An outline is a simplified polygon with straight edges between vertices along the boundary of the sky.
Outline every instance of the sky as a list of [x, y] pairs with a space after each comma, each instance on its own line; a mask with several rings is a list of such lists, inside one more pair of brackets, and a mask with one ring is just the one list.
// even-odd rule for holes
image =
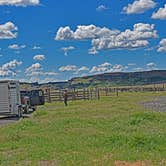
[[20, 81], [46, 83], [44, 82], [63, 81], [68, 80], [74, 77], [78, 77], [83, 76], [109, 72], [130, 72], [152, 70], [166, 70], [166, 7], [166, 0], [69, 0], [0, 0], [0, 79], [15, 79]]

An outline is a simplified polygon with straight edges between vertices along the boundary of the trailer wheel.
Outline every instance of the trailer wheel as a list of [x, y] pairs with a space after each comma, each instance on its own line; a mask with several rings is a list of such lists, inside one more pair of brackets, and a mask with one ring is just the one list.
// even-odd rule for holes
[[35, 106], [33, 107], [32, 108], [33, 112], [36, 111], [37, 107]]
[[33, 112], [36, 111], [36, 108], [32, 108]]

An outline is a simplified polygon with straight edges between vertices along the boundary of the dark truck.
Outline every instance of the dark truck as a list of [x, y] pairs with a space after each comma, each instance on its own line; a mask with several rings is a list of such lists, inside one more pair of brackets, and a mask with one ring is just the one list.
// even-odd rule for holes
[[45, 103], [44, 96], [44, 92], [40, 89], [38, 90], [34, 90], [26, 91], [28, 90], [20, 91], [21, 97], [21, 102], [23, 110], [24, 113], [28, 113], [30, 109], [31, 110], [35, 111], [37, 106], [42, 105], [46, 104]]

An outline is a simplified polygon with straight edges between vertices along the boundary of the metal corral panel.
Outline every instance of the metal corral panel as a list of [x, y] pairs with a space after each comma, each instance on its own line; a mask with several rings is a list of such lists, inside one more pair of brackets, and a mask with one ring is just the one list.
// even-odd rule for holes
[[3, 83], [1, 84], [0, 85], [0, 113], [9, 113], [10, 111], [10, 106], [9, 95], [8, 84], [4, 83]]

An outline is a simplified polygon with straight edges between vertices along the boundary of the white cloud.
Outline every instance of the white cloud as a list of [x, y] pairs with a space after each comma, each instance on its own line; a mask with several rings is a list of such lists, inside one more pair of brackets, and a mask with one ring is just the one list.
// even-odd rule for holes
[[86, 66], [83, 66], [81, 67], [76, 71], [80, 72], [84, 71], [88, 71], [90, 69]]
[[33, 71], [31, 72], [29, 74], [29, 72], [25, 75], [30, 76], [32, 77], [33, 76], [55, 76], [58, 74], [56, 72], [52, 72], [40, 71]]
[[128, 4], [128, 6], [123, 8], [123, 11], [128, 14], [133, 14], [138, 13], [136, 14], [143, 13], [147, 10], [155, 7], [156, 5], [156, 3], [152, 0], [135, 0], [132, 4]]
[[43, 49], [39, 46], [35, 46], [31, 49], [36, 50], [38, 50]]
[[158, 37], [157, 32], [154, 28], [154, 24], [150, 24], [138, 23], [133, 26], [133, 30], [127, 29], [123, 32], [121, 32], [118, 30], [112, 30], [105, 27], [103, 28], [97, 27], [94, 25], [82, 26], [78, 26], [75, 32], [70, 29], [70, 27], [60, 28], [57, 33], [56, 38], [56, 40], [83, 40], [87, 39], [92, 40], [92, 43], [93, 47], [89, 50], [89, 54], [94, 54], [98, 53], [98, 50], [107, 49], [131, 49], [145, 47], [149, 44], [148, 39], [156, 38]]
[[66, 65], [68, 66], [63, 66], [59, 68], [59, 71], [63, 72], [67, 72], [65, 71], [69, 72], [76, 71], [77, 70], [77, 66], [75, 65]]
[[13, 45], [9, 45], [8, 48], [10, 49], [17, 50], [22, 49], [26, 47], [26, 45], [22, 45], [14, 44]]
[[110, 9], [104, 5], [101, 5], [96, 8], [97, 11], [102, 11]]
[[108, 68], [106, 67], [93, 66], [91, 70], [90, 69], [90, 73], [101, 73], [109, 71], [108, 70]]
[[46, 71], [42, 73], [46, 76], [56, 76], [58, 74], [55, 72], [49, 72], [51, 71], [47, 72]]
[[69, 40], [74, 39], [74, 33], [70, 28], [69, 26], [65, 27], [60, 27], [56, 35], [55, 40]]
[[99, 53], [96, 49], [97, 48], [92, 47], [94, 48], [92, 48], [88, 50], [88, 54], [95, 55]]
[[39, 71], [43, 68], [42, 67], [40, 63], [37, 63], [33, 64], [29, 67], [26, 69], [25, 73], [29, 73]]
[[83, 66], [81, 67], [76, 69], [75, 73], [73, 74], [78, 74], [89, 71], [89, 68], [87, 66]]
[[20, 61], [14, 60], [12, 61], [11, 61], [7, 63], [2, 66], [2, 69], [6, 70], [11, 69], [13, 69], [22, 64], [22, 62]]
[[155, 49], [155, 47], [149, 47], [144, 50], [148, 51], [151, 51]]
[[146, 64], [147, 69], [150, 70], [156, 70], [157, 69], [157, 65], [153, 62], [149, 62], [151, 63]]
[[71, 30], [69, 26], [65, 27], [60, 27], [56, 35], [55, 40], [78, 40], [91, 39], [103, 37], [108, 37], [114, 35], [116, 35], [120, 32], [117, 30], [111, 30], [105, 27], [102, 28], [98, 27], [94, 26], [96, 25], [90, 25], [84, 26], [86, 25], [80, 25], [82, 26], [77, 26], [77, 28], [75, 32]]
[[136, 67], [138, 68], [134, 68], [134, 71], [139, 72], [144, 71], [144, 69], [140, 67]]
[[0, 68], [0, 76], [3, 77], [1, 76], [5, 77], [8, 76], [12, 76], [16, 75], [15, 69], [20, 65], [23, 63], [20, 61], [14, 60], [9, 62], [5, 64], [3, 64]]
[[112, 64], [108, 63], [110, 62], [106, 62], [97, 66], [93, 66], [91, 70], [90, 69], [89, 73], [93, 73], [97, 74], [100, 73], [109, 72], [111, 69]]
[[101, 67], [111, 67], [113, 65], [111, 63], [107, 62], [104, 63], [98, 66]]
[[158, 31], [154, 30], [154, 25], [139, 23], [134, 25], [133, 30], [127, 29], [123, 32], [120, 33], [116, 35], [110, 36], [106, 38], [105, 37], [94, 39], [92, 41], [93, 48], [97, 49], [95, 50], [110, 49], [129, 49], [145, 47], [149, 44], [148, 39], [155, 38], [157, 38], [158, 37], [157, 32]]
[[104, 39], [104, 38], [102, 39], [94, 39], [92, 42], [93, 46], [98, 50], [113, 49], [133, 49], [138, 48], [145, 47], [150, 43], [146, 40], [142, 40], [128, 41], [127, 40], [117, 41], [117, 38]]
[[75, 47], [71, 46], [67, 46], [69, 47], [62, 47], [61, 49], [64, 53], [65, 56], [68, 56], [68, 52], [75, 49]]
[[32, 6], [39, 5], [40, 1], [38, 0], [0, 0], [0, 5], [4, 5], [19, 6], [24, 6], [22, 7], [28, 6]]
[[166, 38], [164, 39], [162, 39], [159, 44], [158, 50], [156, 51], [161, 52], [166, 52]]
[[59, 68], [59, 71], [64, 72], [73, 72], [74, 74], [78, 74], [89, 71], [89, 68], [87, 66], [83, 66], [79, 67], [75, 65], [66, 65], [68, 66], [63, 66]]
[[38, 80], [38, 82], [42, 84], [43, 83], [54, 82], [58, 82], [62, 80], [58, 80], [52, 77], [47, 77], [41, 80]]
[[163, 8], [159, 8], [159, 10], [157, 12], [152, 14], [152, 17], [153, 19], [157, 19], [166, 20], [166, 3]]
[[41, 61], [45, 59], [45, 55], [36, 55], [32, 58], [37, 61]]
[[91, 70], [90, 69], [89, 73], [98, 74], [104, 73], [115, 72], [120, 72], [126, 70], [124, 69], [128, 69], [122, 65], [119, 64], [113, 65], [108, 62], [106, 62], [97, 66], [93, 66]]
[[17, 32], [18, 28], [11, 22], [7, 22], [7, 23], [0, 25], [0, 39], [12, 39], [17, 37]]
[[123, 71], [124, 67], [122, 65], [118, 64], [117, 64], [113, 66], [112, 71], [115, 72], [119, 72]]
[[37, 82], [41, 84], [51, 82], [59, 82], [63, 80], [58, 80], [55, 78], [51, 76], [50, 78], [49, 76], [44, 78], [33, 76], [34, 77], [30, 77], [27, 81], [27, 79], [22, 79], [19, 81], [23, 82], [27, 82], [32, 83]]
[[31, 82], [43, 82], [46, 78], [47, 77], [54, 77], [58, 74], [56, 72], [52, 71], [44, 71], [40, 63], [37, 63], [33, 64], [25, 70], [25, 73], [28, 78], [28, 81]]

